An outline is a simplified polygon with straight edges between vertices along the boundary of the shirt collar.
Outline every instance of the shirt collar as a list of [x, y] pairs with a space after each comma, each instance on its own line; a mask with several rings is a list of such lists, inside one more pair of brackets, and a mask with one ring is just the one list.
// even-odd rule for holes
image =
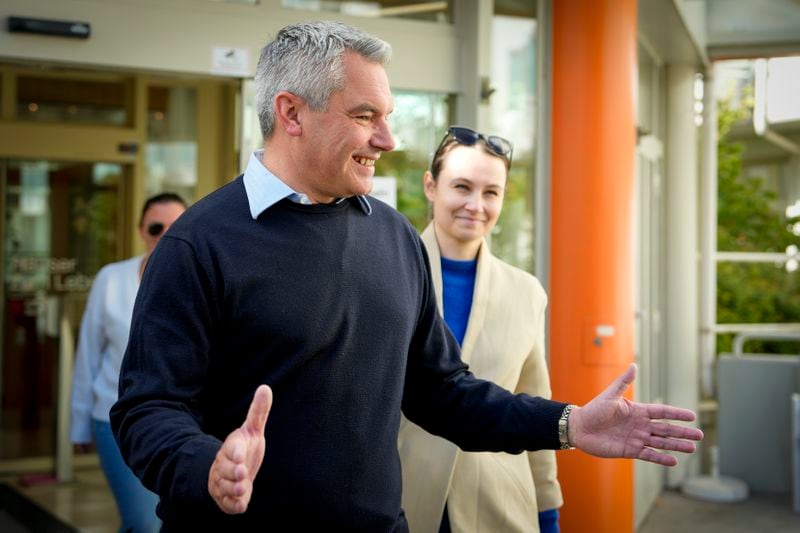
[[[287, 197], [298, 203], [309, 203], [306, 195], [295, 191], [269, 170], [262, 162], [263, 150], [253, 152], [248, 162], [243, 178], [244, 185], [249, 205], [251, 217], [255, 220], [262, 213], [281, 200]], [[366, 196], [360, 195], [356, 197], [362, 210], [366, 216], [372, 214], [372, 208]]]

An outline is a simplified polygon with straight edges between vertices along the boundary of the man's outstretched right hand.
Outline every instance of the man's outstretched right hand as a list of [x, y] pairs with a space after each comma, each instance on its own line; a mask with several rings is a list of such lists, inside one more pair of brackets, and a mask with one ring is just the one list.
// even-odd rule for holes
[[265, 427], [272, 403], [272, 392], [269, 386], [261, 384], [256, 391], [245, 421], [243, 425], [228, 435], [217, 454], [209, 472], [208, 483], [209, 493], [222, 511], [228, 514], [240, 514], [245, 512], [252, 496], [253, 482], [263, 461], [265, 450]]
[[672, 423], [672, 421], [690, 422], [696, 419], [695, 413], [687, 409], [666, 405], [633, 402], [623, 397], [623, 393], [634, 381], [637, 367], [632, 363], [608, 388], [584, 406], [574, 408], [568, 425], [569, 442], [585, 452], [599, 457], [616, 458], [632, 458], [667, 466], [677, 465], [677, 458], [658, 450], [692, 453], [696, 450], [694, 442], [704, 439], [702, 430]]

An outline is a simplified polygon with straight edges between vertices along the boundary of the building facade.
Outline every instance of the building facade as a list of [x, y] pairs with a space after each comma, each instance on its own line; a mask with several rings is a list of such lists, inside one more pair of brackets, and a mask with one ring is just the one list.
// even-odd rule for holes
[[[376, 170], [381, 188], [419, 229], [427, 215], [421, 176], [448, 124], [462, 124], [512, 139], [516, 150], [505, 212], [492, 239], [497, 255], [538, 275], [550, 292], [550, 362], [555, 398], [585, 403], [633, 360], [640, 365], [634, 398], [700, 408], [703, 306], [698, 254], [709, 245], [702, 221], [712, 216], [708, 176], [714, 175], [713, 101], [696, 90], [712, 83], [708, 18], [722, 3], [687, 0], [486, 0], [341, 2], [298, 0], [6, 0], [0, 7], [0, 17], [72, 22], [66, 36], [12, 31], [11, 21], [0, 33], [0, 271], [0, 364], [0, 470], [54, 470], [67, 479], [74, 463], [66, 437], [72, 349], [91, 278], [103, 264], [137, 253], [137, 212], [146, 196], [170, 189], [194, 201], [238, 175], [252, 150], [262, 144], [253, 107], [252, 77], [260, 48], [284, 25], [308, 19], [336, 19], [362, 28], [393, 44], [393, 60], [387, 69], [396, 102], [392, 120], [398, 149], [382, 158]], [[674, 471], [626, 461], [598, 461], [576, 452], [558, 457], [566, 503], [561, 516], [564, 531], [631, 531], [644, 517], [661, 490], [700, 470], [700, 459], [685, 460]], [[737, 54], [721, 36], [715, 43], [715, 52]]]

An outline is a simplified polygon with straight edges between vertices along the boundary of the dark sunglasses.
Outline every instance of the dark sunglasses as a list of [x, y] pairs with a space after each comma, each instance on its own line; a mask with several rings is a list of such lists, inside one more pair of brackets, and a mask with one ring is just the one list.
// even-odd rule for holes
[[467, 146], [472, 146], [480, 140], [495, 154], [507, 160], [510, 167], [513, 150], [513, 146], [510, 141], [498, 136], [492, 135], [487, 136], [481, 133], [466, 127], [458, 126], [450, 126], [435, 153], [436, 157], [448, 139], [453, 138], [460, 144]]
[[166, 226], [162, 223], [158, 222], [154, 222], [147, 226], [147, 230], [148, 234], [154, 237], [159, 236], [164, 230]]

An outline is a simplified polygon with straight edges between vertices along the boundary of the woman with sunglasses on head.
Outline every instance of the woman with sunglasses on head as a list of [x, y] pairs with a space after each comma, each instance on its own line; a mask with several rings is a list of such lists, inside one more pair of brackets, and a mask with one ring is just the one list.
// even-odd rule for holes
[[148, 532], [160, 530], [161, 523], [155, 513], [158, 497], [143, 487], [122, 459], [109, 425], [109, 413], [111, 406], [117, 399], [120, 367], [127, 344], [134, 302], [146, 262], [161, 237], [186, 208], [184, 200], [175, 193], [162, 193], [148, 199], [143, 206], [139, 223], [139, 234], [147, 249], [144, 255], [109, 264], [100, 269], [92, 284], [81, 324], [72, 384], [71, 417], [70, 437], [78, 453], [86, 453], [95, 442], [100, 462], [114, 496], [121, 519], [120, 531]]
[[[429, 256], [439, 309], [462, 349], [462, 358], [478, 377], [489, 379], [512, 391], [550, 398], [550, 387], [545, 355], [545, 292], [535, 277], [494, 257], [485, 239], [496, 223], [501, 212], [512, 155], [512, 144], [503, 138], [483, 135], [468, 128], [451, 126], [436, 151], [430, 169], [424, 173], [424, 191], [432, 207], [432, 221], [421, 235]], [[470, 453], [404, 419], [400, 427], [399, 446], [403, 472], [403, 505], [411, 531], [416, 533], [457, 532], [558, 532], [558, 509], [563, 502], [553, 450], [514, 455], [498, 453]]]

